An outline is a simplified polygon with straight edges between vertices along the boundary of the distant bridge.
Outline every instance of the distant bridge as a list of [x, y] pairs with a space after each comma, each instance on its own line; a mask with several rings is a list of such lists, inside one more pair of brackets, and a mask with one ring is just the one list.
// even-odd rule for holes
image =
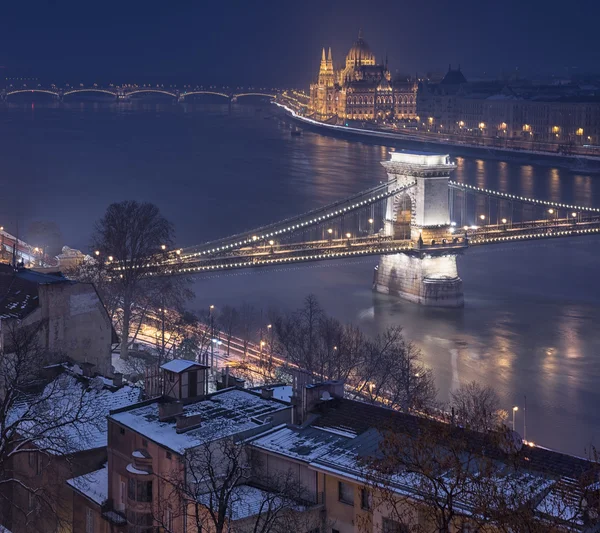
[[263, 90], [243, 89], [238, 92], [221, 89], [207, 89], [199, 88], [183, 90], [159, 87], [68, 87], [64, 88], [36, 86], [37, 87], [20, 86], [22, 87], [8, 87], [0, 92], [0, 98], [7, 100], [16, 95], [31, 94], [47, 94], [59, 100], [67, 99], [75, 95], [90, 94], [109, 95], [119, 101], [127, 100], [135, 96], [154, 94], [167, 96], [172, 98], [176, 101], [182, 102], [191, 97], [203, 95], [210, 95], [224, 98], [234, 103], [238, 98], [255, 96], [273, 99], [282, 94], [281, 90]]
[[[373, 284], [375, 289], [427, 305], [455, 307], [463, 304], [462, 281], [458, 275], [456, 256], [473, 246], [600, 234], [600, 209], [529, 198], [461, 184], [448, 179], [455, 166], [446, 155], [394, 152], [390, 160], [382, 162], [388, 173], [387, 181], [336, 202], [293, 217], [246, 232], [193, 247], [159, 253], [136, 267], [147, 271], [149, 275], [185, 275], [350, 258], [376, 255], [380, 257]], [[119, 271], [123, 266], [114, 257], [112, 267]]]

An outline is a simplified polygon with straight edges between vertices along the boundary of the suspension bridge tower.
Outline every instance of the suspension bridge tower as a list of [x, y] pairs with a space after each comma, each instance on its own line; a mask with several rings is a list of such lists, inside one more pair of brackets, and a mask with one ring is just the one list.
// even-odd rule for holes
[[388, 174], [390, 190], [406, 186], [402, 193], [388, 197], [383, 232], [395, 240], [409, 240], [413, 243], [410, 251], [381, 257], [375, 273], [373, 288], [379, 292], [390, 294], [424, 305], [442, 307], [461, 307], [464, 303], [462, 281], [458, 275], [456, 257], [467, 245], [464, 239], [457, 238], [450, 220], [449, 197], [449, 177], [455, 166], [446, 155], [419, 153], [392, 152], [390, 160], [381, 162]]

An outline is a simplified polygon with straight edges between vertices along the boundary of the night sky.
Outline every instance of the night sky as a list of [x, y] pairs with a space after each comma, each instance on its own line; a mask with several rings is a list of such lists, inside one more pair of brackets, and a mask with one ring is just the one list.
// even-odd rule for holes
[[446, 70], [448, 64], [460, 64], [467, 75], [497, 74], [518, 68], [524, 75], [598, 71], [600, 3], [594, 0], [559, 2], [555, 0], [425, 0], [421, 2], [357, 0], [335, 1], [225, 1], [87, 0], [31, 0], [3, 2], [0, 29], [0, 60], [3, 76], [35, 76], [43, 81], [66, 82], [190, 82], [203, 84], [305, 86], [316, 73], [321, 46], [332, 46], [335, 62], [340, 62], [355, 39], [359, 27], [363, 27], [365, 38], [379, 58], [388, 52], [391, 70], [409, 73]]

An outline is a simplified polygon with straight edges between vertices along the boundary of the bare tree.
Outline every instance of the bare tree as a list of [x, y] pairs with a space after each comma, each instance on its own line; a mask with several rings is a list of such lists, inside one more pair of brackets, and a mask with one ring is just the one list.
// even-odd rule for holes
[[374, 339], [367, 339], [359, 329], [351, 325], [344, 325], [332, 317], [328, 317], [320, 307], [313, 295], [306, 297], [304, 305], [300, 310], [276, 317], [273, 322], [277, 339], [276, 348], [286, 361], [303, 369], [319, 380], [336, 379], [345, 381], [348, 394], [356, 398], [408, 411], [413, 410], [425, 411], [435, 406], [437, 393], [432, 372], [421, 362], [419, 351], [410, 343], [406, 341], [399, 327], [390, 328]]
[[241, 338], [243, 346], [244, 356], [246, 359], [248, 352], [249, 344], [256, 340], [256, 336], [259, 323], [259, 314], [257, 309], [251, 304], [244, 302], [239, 309], [239, 317], [238, 326], [239, 332], [238, 336]]
[[[194, 448], [187, 450], [183, 458], [182, 469], [164, 481], [168, 487], [164, 501], [185, 502], [184, 507], [188, 524], [200, 531], [251, 533], [288, 533], [292, 531], [303, 531], [315, 527], [314, 516], [304, 513], [304, 505], [314, 503], [306, 499], [307, 494], [291, 471], [277, 476], [264, 476], [255, 473], [260, 462], [247, 446], [234, 437], [218, 437], [220, 430], [215, 430], [214, 439], [209, 438]], [[160, 508], [156, 512], [156, 521], [164, 526], [164, 512]], [[171, 504], [171, 509], [183, 507]]]
[[[42, 369], [47, 363], [39, 346], [37, 338], [41, 325], [33, 329], [14, 324], [4, 327], [4, 351], [0, 353], [0, 495], [12, 511], [13, 519], [22, 524], [33, 526], [39, 514], [44, 514], [46, 523], [54, 522], [58, 527], [63, 519], [62, 513], [64, 502], [56, 496], [66, 479], [59, 479], [54, 470], [57, 466], [55, 458], [60, 456], [69, 463], [73, 454], [84, 446], [91, 433], [106, 422], [100, 414], [101, 407], [98, 402], [89, 401], [89, 391], [71, 375], [62, 374], [49, 380]], [[37, 476], [31, 478], [23, 469], [23, 465], [29, 465]]]
[[135, 201], [125, 201], [110, 205], [102, 219], [97, 222], [93, 239], [94, 247], [105, 261], [111, 257], [120, 264], [119, 274], [111, 277], [121, 299], [122, 319], [121, 358], [127, 358], [132, 308], [140, 291], [140, 286], [148, 278], [144, 268], [151, 256], [161, 253], [162, 246], [168, 247], [172, 244], [174, 236], [173, 226], [161, 214], [157, 206], [149, 203], [139, 203]]
[[217, 316], [217, 321], [225, 337], [227, 345], [227, 355], [230, 356], [230, 351], [231, 341], [236, 330], [240, 319], [240, 314], [236, 308], [228, 305], [225, 305]]
[[462, 426], [477, 431], [486, 431], [497, 430], [505, 420], [507, 416], [506, 411], [500, 409], [500, 402], [496, 393], [491, 387], [484, 386], [474, 381], [469, 383], [461, 385], [457, 391], [451, 393], [451, 404], [457, 423]]

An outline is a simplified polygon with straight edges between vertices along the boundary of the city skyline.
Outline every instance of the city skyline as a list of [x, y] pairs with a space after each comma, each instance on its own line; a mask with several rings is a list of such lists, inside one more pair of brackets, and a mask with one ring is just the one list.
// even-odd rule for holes
[[554, 74], [558, 76], [596, 71], [595, 47], [590, 45], [594, 19], [600, 14], [600, 7], [587, 1], [582, 2], [581, 10], [561, 11], [536, 0], [525, 5], [512, 1], [491, 6], [468, 0], [448, 5], [391, 5], [383, 2], [366, 12], [353, 0], [346, 2], [329, 2], [325, 7], [309, 1], [300, 10], [296, 5], [267, 3], [259, 10], [238, 2], [224, 6], [216, 4], [168, 9], [158, 2], [115, 4], [110, 2], [92, 7], [69, 1], [7, 5], [4, 19], [6, 26], [0, 39], [4, 53], [0, 54], [3, 77], [34, 76], [44, 81], [117, 83], [127, 81], [203, 82], [229, 85], [252, 84], [304, 86], [313, 78], [321, 48], [331, 46], [335, 58], [343, 55], [361, 27], [379, 60], [388, 54], [391, 70], [409, 74], [444, 71], [449, 63], [460, 66], [472, 76], [498, 75], [518, 70], [525, 75]]

